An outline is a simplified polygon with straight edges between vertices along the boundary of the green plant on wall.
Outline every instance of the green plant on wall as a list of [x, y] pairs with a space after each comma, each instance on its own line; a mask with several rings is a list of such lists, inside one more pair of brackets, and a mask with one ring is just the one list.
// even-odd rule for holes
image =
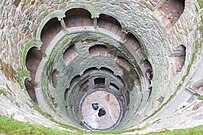
[[197, 0], [201, 8], [203, 8], [203, 0]]
[[203, 100], [203, 95], [201, 96], [198, 97], [199, 100]]

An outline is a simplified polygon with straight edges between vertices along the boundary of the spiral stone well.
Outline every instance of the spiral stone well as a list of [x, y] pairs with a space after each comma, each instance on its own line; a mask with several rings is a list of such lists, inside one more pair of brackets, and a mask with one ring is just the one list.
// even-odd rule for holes
[[203, 102], [199, 100], [203, 93], [202, 73], [202, 10], [202, 3], [195, 0], [151, 0], [147, 1], [143, 0], [112, 1], [88, 1], [84, 0], [60, 1], [44, 1], [30, 0], [26, 1], [16, 0], [3, 0], [0, 4], [1, 17], [0, 42], [1, 46], [0, 63], [1, 70], [0, 71], [0, 115], [10, 117], [22, 121], [43, 125], [49, 127], [55, 127], [59, 128], [63, 125], [71, 126], [65, 130], [72, 132], [79, 132], [78, 130], [90, 132], [95, 131], [122, 131], [128, 134], [143, 133], [158, 131], [165, 129], [171, 129], [191, 127], [203, 124], [203, 119], [202, 115], [203, 107]]

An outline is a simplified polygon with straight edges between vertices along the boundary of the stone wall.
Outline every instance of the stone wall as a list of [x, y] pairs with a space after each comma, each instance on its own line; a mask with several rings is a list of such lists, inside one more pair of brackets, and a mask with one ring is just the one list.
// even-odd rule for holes
[[[117, 19], [120, 23], [124, 32], [132, 32], [139, 40], [143, 49], [144, 54], [152, 64], [154, 75], [152, 82], [153, 90], [148, 102], [140, 105], [140, 109], [138, 114], [132, 121], [130, 125], [126, 125], [126, 128], [135, 128], [144, 126], [147, 123], [154, 123], [145, 130], [138, 132], [142, 133], [160, 130], [164, 128], [169, 129], [191, 127], [203, 123], [203, 118], [201, 112], [203, 109], [202, 102], [196, 99], [190, 104], [186, 101], [194, 94], [187, 91], [194, 83], [202, 79], [202, 71], [200, 71], [202, 60], [202, 22], [201, 18], [203, 11], [196, 0], [185, 0], [185, 5], [183, 13], [173, 26], [167, 27], [162, 18], [160, 7], [165, 2], [156, 0], [118, 0], [120, 1], [112, 0], [95, 1], [83, 0], [74, 0], [66, 1], [62, 0], [58, 1], [52, 0], [2, 0], [0, 3], [0, 78], [0, 115], [14, 118], [15, 119], [51, 127], [59, 127], [61, 126], [46, 118], [37, 106], [30, 98], [24, 86], [24, 79], [30, 76], [25, 66], [25, 59], [26, 51], [36, 38], [40, 28], [46, 19], [46, 16], [55, 11], [61, 11], [67, 8], [74, 7], [88, 8], [92, 15], [92, 18], [98, 18], [98, 14], [107, 14]], [[170, 64], [170, 56], [179, 45], [184, 45], [186, 49], [185, 63], [180, 72], [171, 77]], [[161, 104], [159, 101], [160, 97], [165, 97]], [[181, 105], [186, 102], [187, 105], [182, 109]]]

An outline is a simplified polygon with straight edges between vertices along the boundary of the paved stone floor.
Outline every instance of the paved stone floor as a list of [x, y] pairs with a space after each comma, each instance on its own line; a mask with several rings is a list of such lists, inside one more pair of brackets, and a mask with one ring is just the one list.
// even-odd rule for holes
[[117, 123], [120, 115], [120, 106], [118, 101], [114, 95], [108, 92], [104, 91], [96, 91], [87, 96], [84, 100], [82, 104], [82, 110], [83, 122], [87, 124], [90, 128], [97, 130], [107, 129], [112, 127], [113, 125]]

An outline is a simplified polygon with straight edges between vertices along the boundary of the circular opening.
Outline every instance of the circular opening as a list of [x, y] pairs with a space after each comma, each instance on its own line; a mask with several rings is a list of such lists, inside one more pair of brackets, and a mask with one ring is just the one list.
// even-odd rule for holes
[[121, 107], [120, 102], [116, 96], [112, 93], [108, 92], [112, 90], [108, 89], [104, 89], [98, 88], [100, 89], [97, 89], [93, 92], [85, 96], [81, 104], [81, 112], [82, 116], [81, 120], [87, 128], [89, 128], [93, 130], [105, 130], [113, 128], [113, 127], [119, 123], [122, 113], [121, 114], [122, 108], [121, 110], [122, 106]]
[[[100, 15], [98, 22], [98, 32], [100, 29], [102, 33], [87, 32], [88, 27], [84, 27], [87, 29], [81, 29], [77, 32], [78, 37], [74, 34], [68, 33], [60, 41], [56, 41], [56, 45], [51, 48], [48, 45], [58, 32], [59, 28], [57, 26], [54, 32], [50, 25], [59, 25], [58, 24], [58, 20], [54, 19], [46, 25], [42, 32], [42, 36], [43, 44], [40, 50], [32, 49], [28, 53], [26, 61], [27, 67], [31, 74], [31, 78], [35, 81], [39, 83], [39, 87], [34, 87], [34, 83], [26, 82], [27, 88], [36, 93], [36, 97], [40, 106], [56, 120], [65, 124], [71, 124], [75, 126], [92, 130], [112, 130], [126, 124], [129, 128], [132, 124], [126, 123], [135, 117], [138, 108], [142, 101], [142, 98], [145, 92], [140, 90], [146, 77], [144, 76], [145, 72], [139, 66], [143, 59], [141, 47], [137, 39], [131, 34], [125, 34], [117, 20], [107, 15]], [[78, 27], [88, 26], [93, 22], [90, 17], [88, 12], [81, 13], [86, 10], [73, 9], [66, 12], [66, 18], [64, 18], [66, 26], [70, 31], [70, 33], [74, 26], [77, 31]], [[110, 35], [112, 34], [120, 37], [119, 39], [123, 40], [123, 44]], [[68, 35], [71, 39], [71, 44], [67, 44]], [[43, 52], [47, 52], [46, 57], [42, 58]], [[96, 40], [101, 37], [100, 36], [105, 38]], [[140, 91], [140, 95], [137, 95], [138, 91]]]

